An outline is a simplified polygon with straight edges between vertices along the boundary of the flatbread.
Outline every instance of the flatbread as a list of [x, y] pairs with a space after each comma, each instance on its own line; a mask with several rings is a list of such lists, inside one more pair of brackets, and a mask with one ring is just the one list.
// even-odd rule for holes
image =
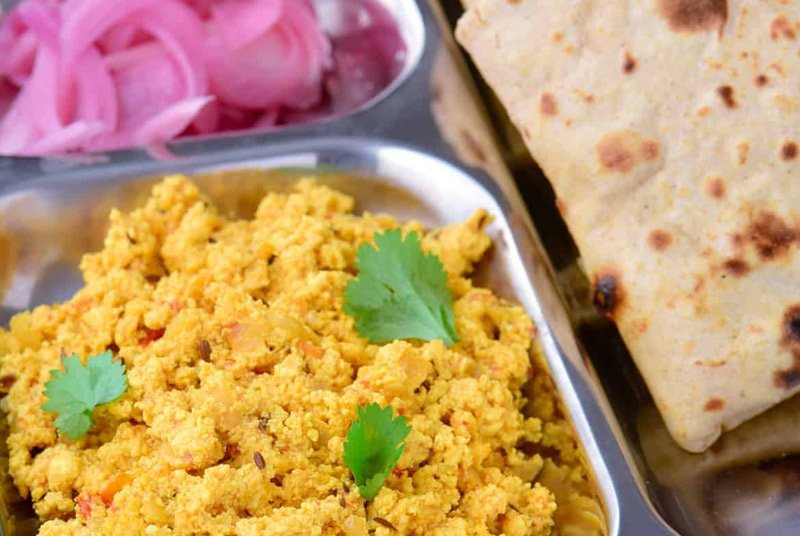
[[800, 390], [800, 134], [798, 130], [800, 106], [800, 2], [791, 0], [472, 0], [456, 34], [510, 113], [532, 153], [555, 187], [563, 214], [581, 250], [587, 273], [595, 287], [595, 304], [615, 320], [676, 442], [689, 451], [703, 451], [726, 429], [731, 428]]

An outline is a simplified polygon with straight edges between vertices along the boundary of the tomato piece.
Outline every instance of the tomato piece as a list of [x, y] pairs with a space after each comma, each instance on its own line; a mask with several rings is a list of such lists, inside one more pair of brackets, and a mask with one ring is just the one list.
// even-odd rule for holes
[[106, 485], [100, 493], [100, 497], [106, 506], [110, 506], [113, 501], [115, 495], [122, 489], [133, 481], [132, 477], [126, 473], [120, 473], [113, 477]]

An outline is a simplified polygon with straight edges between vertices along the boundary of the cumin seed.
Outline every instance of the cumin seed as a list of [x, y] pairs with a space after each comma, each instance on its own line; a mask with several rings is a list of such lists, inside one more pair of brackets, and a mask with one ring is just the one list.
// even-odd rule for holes
[[255, 451], [253, 457], [254, 461], [256, 465], [259, 469], [264, 469], [265, 467], [265, 461], [262, 454], [258, 451]]
[[373, 520], [384, 527], [396, 531], [397, 529], [392, 523], [385, 519], [380, 517], [374, 517]]

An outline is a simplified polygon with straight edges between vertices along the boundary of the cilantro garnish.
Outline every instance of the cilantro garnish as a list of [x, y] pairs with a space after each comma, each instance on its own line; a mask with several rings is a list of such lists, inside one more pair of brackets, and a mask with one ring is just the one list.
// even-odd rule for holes
[[391, 230], [374, 236], [377, 249], [369, 244], [361, 245], [357, 254], [358, 277], [349, 282], [345, 290], [344, 311], [356, 320], [355, 327], [359, 334], [373, 343], [391, 342], [398, 339], [443, 340], [448, 347], [458, 341], [452, 304], [452, 295], [446, 285], [447, 276], [439, 258], [432, 254], [425, 254], [422, 250], [418, 234], [412, 231], [403, 239], [401, 230]]
[[73, 439], [81, 439], [94, 424], [93, 412], [96, 407], [117, 400], [127, 389], [127, 378], [125, 374], [125, 366], [121, 362], [112, 360], [112, 351], [107, 351], [101, 354], [88, 357], [86, 367], [81, 362], [80, 357], [76, 354], [62, 358], [63, 371], [51, 370], [51, 380], [46, 383], [44, 394], [48, 399], [41, 407], [44, 411], [59, 414], [55, 421], [55, 425], [58, 431]]
[[351, 471], [363, 499], [370, 500], [375, 497], [404, 452], [405, 444], [401, 444], [412, 430], [404, 417], [392, 418], [392, 407], [387, 407], [382, 409], [376, 404], [370, 404], [365, 408], [358, 406], [357, 417], [349, 429], [344, 446], [344, 461]]

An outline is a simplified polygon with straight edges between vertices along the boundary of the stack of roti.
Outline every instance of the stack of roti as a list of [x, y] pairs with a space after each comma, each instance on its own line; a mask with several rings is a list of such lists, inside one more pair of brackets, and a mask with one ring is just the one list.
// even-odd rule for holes
[[800, 2], [793, 0], [473, 0], [456, 33], [508, 110], [533, 155], [555, 187], [562, 212], [578, 244], [595, 291], [595, 304], [615, 320], [676, 442], [689, 451], [703, 451], [727, 430], [800, 390], [800, 40]]

